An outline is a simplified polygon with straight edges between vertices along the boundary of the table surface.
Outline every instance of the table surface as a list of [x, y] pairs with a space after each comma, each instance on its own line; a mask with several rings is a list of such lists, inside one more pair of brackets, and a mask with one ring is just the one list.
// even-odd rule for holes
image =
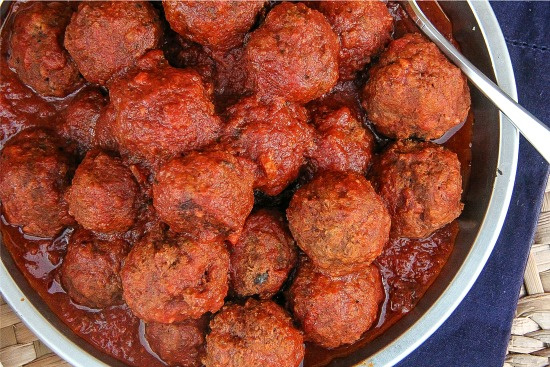
[[[500, 237], [486, 267], [470, 292], [457, 309], [435, 334], [407, 358], [397, 365], [401, 367], [447, 367], [451, 366], [472, 367], [499, 367], [503, 366], [516, 306], [523, 279], [523, 271], [527, 263], [530, 246], [532, 242], [548, 174], [548, 163], [521, 137], [516, 184], [507, 217]], [[520, 103], [540, 119], [547, 123], [550, 110], [550, 75], [548, 71], [550, 66], [550, 1], [527, 2], [493, 1], [492, 5], [503, 31], [513, 64]], [[0, 300], [0, 366], [22, 366], [35, 367], [68, 365], [53, 354], [22, 324], [6, 303]]]

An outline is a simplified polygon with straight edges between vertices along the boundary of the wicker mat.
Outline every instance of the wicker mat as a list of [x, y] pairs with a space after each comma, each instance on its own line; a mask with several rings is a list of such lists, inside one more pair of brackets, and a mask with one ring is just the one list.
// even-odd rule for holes
[[[512, 334], [504, 367], [541, 367], [550, 366], [550, 183], [547, 188], [535, 238], [529, 258], [525, 274], [525, 279], [512, 328]], [[62, 360], [50, 351], [19, 319], [6, 303], [0, 297], [0, 367], [69, 367], [70, 365]]]

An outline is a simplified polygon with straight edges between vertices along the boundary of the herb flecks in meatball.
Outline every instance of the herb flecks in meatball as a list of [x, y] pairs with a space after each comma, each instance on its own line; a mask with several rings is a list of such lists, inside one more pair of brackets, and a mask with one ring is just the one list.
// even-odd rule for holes
[[298, 367], [304, 356], [303, 338], [300, 332], [293, 327], [291, 319], [280, 306], [271, 301], [257, 301], [253, 299], [249, 299], [244, 306], [233, 304], [226, 305], [213, 319], [210, 323], [211, 332], [206, 337], [207, 348], [206, 356], [203, 362], [206, 367], [255, 367], [259, 366], [272, 367]]

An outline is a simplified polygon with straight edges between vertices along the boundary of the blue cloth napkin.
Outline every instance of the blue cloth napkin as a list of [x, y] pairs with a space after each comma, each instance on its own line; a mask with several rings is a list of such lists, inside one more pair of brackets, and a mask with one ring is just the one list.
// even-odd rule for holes
[[[519, 158], [516, 182], [507, 217], [497, 244], [484, 270], [467, 296], [445, 323], [420, 347], [400, 363], [398, 367], [502, 367], [526, 262], [533, 238], [548, 173], [548, 165], [522, 136], [520, 143]], [[520, 103], [529, 111], [546, 123], [550, 122], [550, 1], [524, 2], [495, 1], [491, 3], [503, 31], [513, 64]]]

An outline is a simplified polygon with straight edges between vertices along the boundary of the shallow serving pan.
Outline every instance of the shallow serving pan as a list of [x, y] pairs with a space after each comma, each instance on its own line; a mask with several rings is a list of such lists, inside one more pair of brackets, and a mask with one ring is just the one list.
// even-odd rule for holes
[[[500, 112], [476, 89], [471, 88], [472, 102], [475, 119], [472, 146], [472, 166], [469, 189], [464, 198], [465, 208], [459, 220], [460, 230], [453, 253], [440, 275], [414, 309], [379, 337], [365, 347], [346, 357], [333, 361], [330, 366], [365, 366], [374, 367], [391, 366], [399, 361], [425, 341], [449, 316], [468, 292], [484, 266], [497, 240], [507, 211], [515, 179], [519, 140], [518, 132]], [[73, 365], [79, 367], [124, 366], [121, 362], [102, 354], [71, 332], [47, 307], [26, 281], [15, 265], [0, 239], [0, 289], [5, 299], [31, 330], [56, 353]], [[442, 1], [441, 6], [452, 22], [454, 36], [459, 43], [464, 54], [480, 69], [499, 84], [501, 88], [511, 96], [517, 98], [513, 72], [507, 48], [500, 28], [488, 1]], [[0, 0], [2, 15], [7, 11], [9, 4]]]

